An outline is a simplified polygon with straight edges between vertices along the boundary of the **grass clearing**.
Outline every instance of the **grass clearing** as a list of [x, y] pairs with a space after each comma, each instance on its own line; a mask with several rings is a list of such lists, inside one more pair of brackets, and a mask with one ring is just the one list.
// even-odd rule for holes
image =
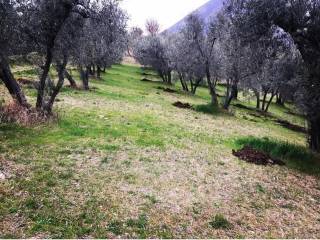
[[[209, 108], [207, 104], [210, 100], [208, 90], [200, 87], [195, 97], [182, 92], [170, 93], [159, 90], [163, 85], [150, 70], [146, 71], [155, 82], [143, 82], [143, 69], [133, 65], [115, 65], [102, 76], [102, 80], [93, 80], [89, 83], [95, 88], [89, 92], [64, 88], [55, 109], [59, 116], [58, 120], [41, 126], [23, 127], [11, 124], [0, 124], [0, 170], [6, 177], [0, 181], [0, 237], [35, 238], [233, 238], [246, 238], [319, 238], [320, 227], [319, 218], [320, 185], [315, 160], [304, 147], [306, 140], [304, 135], [281, 127], [269, 118], [249, 115], [254, 111], [232, 106], [231, 113]], [[240, 161], [232, 156], [232, 148], [247, 144], [256, 147], [285, 160], [288, 166], [255, 166]], [[291, 106], [286, 109], [271, 105], [271, 113], [276, 117], [304, 126], [303, 118], [289, 113]], [[37, 79], [32, 68], [19, 66], [17, 70], [24, 78]], [[254, 108], [254, 101], [241, 93], [237, 103]], [[198, 111], [177, 108], [171, 105], [178, 101], [189, 103]], [[28, 99], [34, 103], [35, 90], [27, 89]], [[223, 95], [224, 87], [219, 85], [218, 94]], [[179, 90], [179, 85], [170, 88]]]

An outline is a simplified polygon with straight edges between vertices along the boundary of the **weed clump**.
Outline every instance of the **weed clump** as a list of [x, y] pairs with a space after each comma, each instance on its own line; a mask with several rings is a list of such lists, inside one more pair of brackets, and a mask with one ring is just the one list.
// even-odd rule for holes
[[49, 115], [39, 111], [33, 108], [27, 108], [22, 106], [15, 102], [12, 102], [7, 105], [1, 106], [0, 107], [0, 123], [13, 123], [24, 126], [30, 126], [44, 123], [52, 119], [56, 119], [56, 116]]
[[213, 217], [213, 218], [209, 223], [210, 226], [215, 229], [229, 229], [233, 226], [232, 225], [222, 214], [218, 214]]

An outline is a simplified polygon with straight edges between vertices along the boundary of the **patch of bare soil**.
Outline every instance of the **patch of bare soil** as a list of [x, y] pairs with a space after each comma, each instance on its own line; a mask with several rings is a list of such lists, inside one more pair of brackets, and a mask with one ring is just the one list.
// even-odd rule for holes
[[[271, 120], [283, 127], [296, 132], [305, 134], [307, 133], [307, 129], [298, 125], [293, 124], [285, 120], [277, 118], [274, 116], [272, 114], [261, 111], [255, 111], [257, 112], [252, 112], [248, 114], [251, 115], [251, 116], [259, 118], [266, 118]], [[233, 105], [235, 106], [243, 109], [250, 110], [254, 110], [250, 108], [242, 105], [240, 104]]]
[[291, 130], [297, 132], [306, 134], [307, 133], [307, 129], [298, 125], [292, 124], [289, 122], [285, 120], [278, 119], [274, 121], [279, 124], [283, 127]]
[[79, 90], [80, 91], [84, 89], [80, 86], [76, 86], [68, 85], [64, 87], [69, 88], [75, 90]]
[[273, 158], [267, 154], [261, 151], [259, 151], [248, 146], [245, 146], [244, 148], [238, 151], [233, 150], [233, 155], [244, 161], [258, 165], [279, 165], [281, 166], [286, 164], [283, 161], [276, 159]]
[[290, 110], [286, 112], [288, 114], [294, 116], [305, 117], [303, 114]]
[[188, 103], [183, 103], [179, 101], [174, 103], [173, 102], [173, 106], [178, 107], [176, 108], [187, 109], [193, 109], [192, 105], [191, 105]]
[[[27, 225], [27, 222], [24, 217], [20, 216], [18, 215], [20, 214], [13, 214], [9, 215], [4, 217], [5, 218], [0, 219], [0, 236], [5, 236], [5, 234], [8, 234], [8, 236], [11, 236], [12, 233], [14, 233], [14, 236], [19, 236], [19, 238], [21, 238], [25, 237], [24, 232]], [[36, 237], [33, 239], [37, 239]]]
[[32, 80], [27, 79], [23, 78], [18, 78], [17, 81], [22, 84], [25, 85], [30, 85], [34, 84], [34, 81]]
[[173, 93], [177, 93], [177, 91], [169, 88], [159, 87], [157, 88], [164, 91], [164, 92]]
[[23, 165], [15, 164], [14, 162], [10, 161], [7, 160], [1, 157], [0, 158], [0, 181], [2, 181], [16, 177], [22, 177], [25, 171], [25, 167]]
[[253, 110], [253, 109], [244, 105], [240, 104], [236, 104], [232, 105], [234, 106], [241, 109], [249, 110]]
[[[276, 118], [272, 115], [270, 113], [258, 110], [256, 111], [248, 114], [254, 117], [261, 118], [274, 119]], [[253, 110], [255, 109], [250, 109]]]
[[36, 88], [38, 87], [38, 83], [39, 82], [28, 79], [22, 78], [18, 78], [17, 81], [21, 84], [27, 86], [29, 88]]

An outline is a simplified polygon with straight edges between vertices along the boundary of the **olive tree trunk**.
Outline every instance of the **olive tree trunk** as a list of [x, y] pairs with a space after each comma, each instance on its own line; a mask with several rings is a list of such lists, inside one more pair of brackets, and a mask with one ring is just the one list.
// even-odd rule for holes
[[0, 52], [0, 78], [4, 83], [9, 92], [13, 99], [15, 99], [20, 105], [25, 107], [29, 107], [25, 96], [18, 83], [15, 79], [11, 71], [8, 61], [5, 56], [3, 56]]
[[52, 113], [53, 105], [57, 96], [62, 88], [64, 83], [65, 73], [66, 67], [68, 60], [66, 56], [64, 56], [64, 58], [62, 62], [58, 62], [57, 64], [58, 80], [57, 85], [55, 86], [48, 102], [45, 106], [45, 108], [44, 108], [47, 113], [50, 114]]
[[73, 78], [71, 74], [72, 73], [69, 73], [66, 69], [65, 72], [65, 76], [69, 82], [71, 87], [73, 88], [77, 88], [77, 86], [76, 82]]
[[311, 150], [315, 151], [316, 152], [320, 153], [320, 116], [319, 116], [315, 118], [311, 118], [309, 121], [309, 143]]
[[209, 63], [207, 61], [206, 66], [206, 75], [209, 89], [211, 97], [211, 105], [213, 106], [217, 106], [218, 104], [218, 99], [214, 83], [212, 81], [211, 76]]

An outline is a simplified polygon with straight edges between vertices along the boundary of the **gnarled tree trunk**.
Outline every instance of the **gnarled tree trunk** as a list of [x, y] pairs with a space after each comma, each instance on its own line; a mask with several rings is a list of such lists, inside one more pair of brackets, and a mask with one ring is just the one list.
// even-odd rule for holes
[[211, 97], [211, 105], [213, 106], [217, 106], [218, 104], [218, 98], [216, 92], [216, 90], [214, 84], [211, 79], [211, 76], [209, 64], [207, 61], [206, 68], [206, 75], [209, 89]]
[[256, 90], [255, 89], [254, 93], [256, 97], [256, 109], [260, 109], [260, 104], [261, 106], [260, 101], [260, 92]]
[[71, 74], [66, 70], [65, 71], [65, 76], [69, 82], [71, 87], [73, 88], [77, 88], [77, 85]]
[[284, 106], [285, 104], [284, 98], [283, 98], [281, 94], [280, 93], [276, 95], [276, 104], [281, 105], [279, 106]]
[[57, 63], [58, 81], [57, 85], [55, 86], [48, 102], [45, 106], [45, 111], [50, 114], [52, 113], [52, 110], [54, 102], [61, 89], [63, 86], [65, 74], [66, 71], [65, 71], [68, 60], [66, 56], [64, 56], [62, 63], [60, 62]]
[[184, 91], [189, 92], [188, 86], [185, 80], [185, 77], [180, 73], [178, 73], [179, 77], [183, 90]]
[[89, 90], [89, 71], [88, 66], [85, 71], [82, 66], [79, 66], [80, 77], [83, 85], [84, 90]]
[[52, 40], [52, 41], [47, 48], [46, 56], [46, 60], [44, 65], [42, 68], [43, 71], [40, 77], [40, 83], [39, 85], [37, 98], [36, 107], [38, 110], [42, 110], [43, 105], [44, 101], [44, 98], [45, 86], [48, 74], [49, 74], [50, 68], [52, 61], [53, 55], [52, 53], [54, 44], [54, 40]]
[[224, 107], [224, 109], [228, 110], [233, 99], [237, 99], [236, 98], [238, 94], [238, 88], [237, 84], [233, 84], [231, 87], [231, 92], [229, 89], [225, 100]]
[[9, 92], [13, 99], [15, 99], [20, 105], [25, 107], [29, 107], [25, 96], [18, 83], [15, 79], [11, 71], [8, 61], [5, 56], [3, 56], [0, 52], [0, 77], [4, 83]]
[[266, 106], [264, 110], [264, 112], [268, 112], [270, 106], [275, 96], [275, 95], [276, 94], [272, 93], [271, 97]]
[[319, 116], [315, 118], [313, 117], [311, 117], [309, 121], [309, 141], [310, 149], [314, 151], [319, 153], [320, 151], [320, 116]]
[[200, 78], [194, 83], [193, 83], [191, 79], [192, 87], [191, 93], [194, 95], [196, 94], [196, 91], [200, 84], [203, 80], [204, 79]]
[[97, 72], [96, 70], [97, 76], [98, 77], [96, 78], [101, 79], [101, 68], [98, 64], [97, 68]]

